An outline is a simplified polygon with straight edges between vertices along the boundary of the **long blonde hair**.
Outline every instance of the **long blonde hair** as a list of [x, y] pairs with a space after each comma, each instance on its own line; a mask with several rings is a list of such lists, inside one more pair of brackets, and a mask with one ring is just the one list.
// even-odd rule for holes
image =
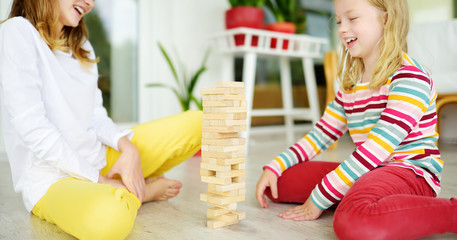
[[60, 33], [56, 32], [60, 11], [60, 5], [58, 0], [14, 0], [9, 17], [10, 18], [21, 16], [29, 20], [39, 32], [41, 36], [52, 51], [57, 50], [61, 50], [66, 51], [71, 50], [74, 57], [80, 61], [85, 66], [98, 62], [98, 59], [90, 59], [89, 54], [91, 53], [82, 47], [88, 36], [88, 32], [83, 18], [77, 27], [71, 27], [65, 26]]
[[[377, 89], [386, 83], [389, 77], [402, 66], [402, 53], [407, 51], [407, 35], [409, 31], [409, 13], [407, 0], [366, 0], [373, 6], [377, 8], [381, 11], [387, 13], [387, 20], [384, 25], [384, 30], [383, 37], [380, 42], [380, 51], [371, 80], [368, 86], [371, 90]], [[362, 59], [358, 58], [353, 58], [349, 53], [348, 49], [342, 44], [341, 50], [339, 57], [338, 77], [343, 91], [351, 91], [359, 79], [364, 69]]]

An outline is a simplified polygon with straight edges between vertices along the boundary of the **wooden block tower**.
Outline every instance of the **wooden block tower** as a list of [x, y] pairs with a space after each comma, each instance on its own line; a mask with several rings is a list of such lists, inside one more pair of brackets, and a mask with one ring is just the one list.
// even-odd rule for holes
[[238, 221], [245, 218], [245, 213], [237, 210], [237, 203], [245, 200], [246, 186], [245, 165], [246, 143], [245, 138], [240, 137], [238, 133], [246, 130], [246, 126], [247, 106], [245, 98], [243, 82], [216, 82], [216, 88], [205, 89], [201, 89], [201, 93], [203, 102], [203, 116], [201, 156], [202, 156], [200, 173], [202, 181], [208, 183], [208, 192], [200, 195], [200, 199], [207, 202], [212, 208], [207, 209], [207, 217], [213, 220], [207, 221], [207, 227], [212, 228], [216, 228], [238, 223]]

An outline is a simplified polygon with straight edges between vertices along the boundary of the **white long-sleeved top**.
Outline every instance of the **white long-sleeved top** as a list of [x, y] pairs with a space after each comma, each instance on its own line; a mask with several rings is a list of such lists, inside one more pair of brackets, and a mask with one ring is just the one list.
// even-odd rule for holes
[[[2, 124], [6, 150], [10, 164], [15, 191], [21, 192], [27, 210], [31, 211], [37, 202], [43, 197], [50, 186], [57, 181], [68, 177], [72, 177], [97, 182], [100, 170], [106, 165], [106, 145], [117, 149], [117, 142], [121, 137], [133, 134], [131, 130], [121, 132], [107, 115], [102, 103], [101, 91], [97, 87], [98, 74], [97, 65], [93, 64], [85, 69], [70, 53], [59, 51], [51, 51], [34, 26], [25, 18], [17, 17], [9, 20], [0, 25], [0, 97]], [[87, 40], [83, 47], [90, 52], [90, 58], [96, 58], [92, 47]]]

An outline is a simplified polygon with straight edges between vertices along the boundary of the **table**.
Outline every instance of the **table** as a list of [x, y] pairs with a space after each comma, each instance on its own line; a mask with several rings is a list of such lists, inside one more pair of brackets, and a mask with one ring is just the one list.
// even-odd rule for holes
[[[251, 121], [251, 117], [256, 116], [284, 116], [287, 140], [289, 144], [294, 143], [294, 120], [309, 120], [313, 123], [317, 122], [321, 116], [319, 105], [314, 68], [314, 60], [323, 57], [323, 46], [328, 44], [328, 40], [324, 38], [312, 37], [307, 35], [297, 34], [291, 34], [247, 28], [235, 28], [216, 33], [212, 37], [215, 50], [223, 55], [221, 81], [234, 81], [234, 57], [241, 57], [244, 59], [242, 78], [245, 84], [245, 92], [248, 105], [247, 116], [247, 125], [246, 138], [249, 139]], [[279, 58], [280, 68], [280, 79], [282, 95], [283, 107], [278, 109], [253, 109], [253, 98], [255, 82], [256, 62], [258, 57], [274, 57]], [[295, 108], [293, 105], [292, 86], [290, 64], [290, 59], [301, 59], [303, 66], [309, 104], [309, 108]]]

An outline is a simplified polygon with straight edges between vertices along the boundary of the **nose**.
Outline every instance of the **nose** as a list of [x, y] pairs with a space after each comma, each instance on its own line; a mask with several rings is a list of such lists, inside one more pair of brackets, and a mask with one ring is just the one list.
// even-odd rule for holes
[[89, 13], [94, 6], [95, 4], [95, 0], [83, 0], [83, 1], [86, 6], [86, 14]]
[[342, 20], [341, 20], [338, 26], [337, 32], [340, 33], [344, 33], [348, 31], [348, 25], [346, 21]]
[[95, 6], [93, 5], [95, 5], [94, 0], [84, 0], [84, 2], [87, 6], [91, 8]]

